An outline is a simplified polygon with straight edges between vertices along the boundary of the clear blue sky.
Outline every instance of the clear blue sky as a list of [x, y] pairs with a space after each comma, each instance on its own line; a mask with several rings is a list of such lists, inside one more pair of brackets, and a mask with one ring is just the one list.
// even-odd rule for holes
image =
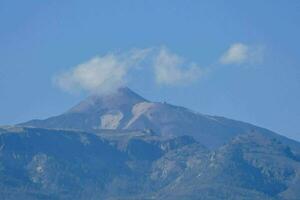
[[203, 113], [223, 116], [248, 122], [268, 128], [287, 136], [300, 140], [300, 50], [300, 0], [253, 0], [249, 1], [227, 0], [203, 1], [193, 0], [148, 0], [109, 0], [105, 1], [97, 0], [78, 1], [48, 0], [41, 1], [31, 0], [22, 1], [8, 0], [0, 0], [0, 124], [11, 124], [37, 118], [43, 118], [61, 113], [83, 98], [87, 94], [71, 95], [54, 86], [51, 80], [55, 74], [86, 61], [95, 56], [117, 51], [127, 51], [133, 48], [146, 48], [164, 45], [171, 51], [202, 66], [210, 66], [217, 62], [222, 54], [233, 44], [240, 43], [251, 45], [260, 45], [264, 47], [264, 57], [263, 62], [246, 66], [216, 66], [217, 70], [192, 84], [178, 87], [168, 86], [159, 86], [149, 79], [147, 70], [141, 71], [129, 83], [129, 87], [148, 99], [181, 105]]

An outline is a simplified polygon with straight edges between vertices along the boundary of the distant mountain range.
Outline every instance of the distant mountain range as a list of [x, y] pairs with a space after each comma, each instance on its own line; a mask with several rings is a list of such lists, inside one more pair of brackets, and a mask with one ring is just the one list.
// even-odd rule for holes
[[42, 120], [34, 120], [13, 126], [0, 127], [0, 199], [14, 200], [19, 199], [78, 199], [82, 200], [111, 199], [126, 199], [209, 200], [225, 199], [234, 200], [281, 200], [300, 200], [300, 143], [284, 137], [269, 130], [246, 123], [221, 117], [200, 114], [185, 108], [164, 103], [150, 102], [127, 88], [122, 88], [114, 93], [107, 95], [93, 95], [61, 115]]

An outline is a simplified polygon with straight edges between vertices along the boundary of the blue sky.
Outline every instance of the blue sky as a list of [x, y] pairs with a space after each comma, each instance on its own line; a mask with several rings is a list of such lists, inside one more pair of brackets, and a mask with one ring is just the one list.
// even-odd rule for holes
[[[292, 138], [300, 140], [300, 59], [299, 54], [300, 38], [300, 2], [296, 0], [284, 1], [262, 0], [242, 1], [234, 0], [198, 1], [194, 0], [178, 1], [155, 0], [107, 1], [96, 0], [84, 1], [38, 1], [30, 0], [24, 1], [0, 0], [0, 91], [1, 105], [0, 124], [11, 124], [35, 118], [43, 118], [60, 113], [88, 95], [88, 91], [72, 94], [61, 89], [54, 79], [66, 73], [74, 79], [74, 70], [83, 63], [87, 64], [94, 58], [102, 59], [112, 55], [124, 64], [120, 56], [131, 55], [132, 49], [151, 49], [151, 62], [144, 62], [135, 65], [146, 65], [128, 70], [120, 75], [122, 80], [116, 79], [119, 84], [125, 79], [128, 86], [146, 98], [156, 101], [166, 101], [173, 104], [181, 105], [203, 113], [223, 116], [248, 122], [265, 127]], [[158, 81], [157, 70], [169, 63], [171, 57], [171, 63], [178, 59], [174, 73], [177, 79]], [[246, 50], [227, 62], [221, 60], [238, 44], [245, 46]], [[163, 60], [157, 61], [164, 48], [167, 53]], [[192, 79], [190, 74], [196, 74]]]

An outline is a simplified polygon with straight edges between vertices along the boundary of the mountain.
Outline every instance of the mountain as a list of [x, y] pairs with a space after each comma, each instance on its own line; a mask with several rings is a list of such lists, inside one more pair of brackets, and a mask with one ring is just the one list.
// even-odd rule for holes
[[[250, 124], [221, 117], [206, 115], [194, 112], [186, 108], [165, 103], [153, 102], [147, 100], [132, 91], [128, 88], [121, 88], [112, 94], [104, 95], [93, 95], [84, 100], [66, 112], [58, 116], [52, 117], [45, 120], [33, 120], [19, 125], [24, 126], [46, 128], [81, 130], [92, 132], [105, 129], [114, 130], [150, 130], [165, 137], [179, 136], [184, 135], [189, 135], [193, 137], [206, 147], [211, 148], [216, 148], [226, 143], [239, 134], [244, 134], [254, 132], [271, 135], [275, 137], [281, 137], [275, 133], [270, 131]], [[294, 145], [293, 141], [282, 137], [282, 140]]]
[[147, 100], [127, 88], [121, 88], [117, 91], [107, 95], [92, 95], [61, 115], [42, 120], [34, 120], [9, 127], [0, 127], [0, 199], [11, 200], [23, 199], [28, 200], [48, 199], [55, 200], [67, 200], [71, 199], [86, 200], [102, 199], [107, 200], [217, 200], [221, 199], [232, 200], [299, 200], [300, 192], [300, 143], [292, 140], [266, 129], [242, 122], [221, 117], [206, 115], [194, 112], [186, 108]]
[[127, 121], [131, 116], [131, 111], [134, 105], [143, 102], [147, 102], [147, 101], [129, 89], [127, 88], [121, 88], [115, 92], [111, 94], [101, 96], [99, 95], [93, 95], [88, 97], [88, 98], [61, 115], [44, 120], [33, 120], [22, 125], [38, 127], [49, 128], [77, 129], [84, 130], [111, 129], [119, 129], [124, 126], [125, 121]]
[[220, 199], [237, 200], [241, 199], [250, 200], [297, 200], [299, 196], [300, 170], [300, 157], [292, 151], [290, 147], [271, 137], [255, 133], [241, 135], [237, 136], [227, 144], [214, 150], [209, 150], [189, 136], [181, 136], [169, 138], [165, 138], [147, 131], [121, 131], [115, 130], [110, 132], [100, 131], [96, 134], [82, 131], [59, 130], [35, 128], [15, 127], [2, 127], [0, 131], [0, 198], [7, 200], [69, 199], [88, 200], [98, 199], [141, 200], [151, 199], [166, 200], [216, 200]]
[[[211, 153], [204, 159], [191, 165], [189, 170], [184, 171], [175, 182], [173, 182], [163, 189], [158, 196], [163, 197], [163, 199], [247, 199], [285, 199], [294, 200], [299, 199], [299, 178], [300, 156], [292, 153], [291, 149], [276, 139], [258, 134], [245, 134], [237, 137], [227, 144], [215, 151]], [[169, 162], [173, 159], [168, 159]]]

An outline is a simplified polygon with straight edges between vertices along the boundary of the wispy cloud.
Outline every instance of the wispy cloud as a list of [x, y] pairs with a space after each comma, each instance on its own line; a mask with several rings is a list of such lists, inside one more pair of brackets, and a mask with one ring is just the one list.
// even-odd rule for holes
[[[186, 62], [182, 57], [170, 52], [167, 48], [164, 47], [160, 48], [136, 49], [123, 53], [112, 53], [102, 56], [97, 56], [62, 73], [54, 77], [54, 83], [62, 89], [69, 92], [75, 92], [83, 90], [95, 93], [103, 93], [112, 91], [126, 84], [127, 77], [129, 72], [139, 67], [139, 69], [150, 65], [153, 69], [156, 82], [161, 85], [175, 85], [191, 83], [193, 81], [199, 78], [202, 72], [199, 66], [194, 63]], [[149, 64], [144, 64], [146, 60]]]
[[200, 78], [203, 72], [201, 68], [195, 63], [185, 61], [184, 58], [180, 57], [180, 56], [170, 52], [169, 50], [165, 48], [161, 48], [155, 58], [154, 64], [155, 76], [156, 82], [159, 84], [168, 85], [172, 85], [187, 84], [192, 82]]
[[244, 64], [248, 63], [252, 64], [255, 63], [259, 63], [263, 61], [263, 47], [261, 46], [251, 46], [241, 43], [234, 43], [236, 44], [232, 44], [226, 52], [221, 56], [220, 61], [221, 64]]
[[126, 82], [126, 77], [129, 70], [134, 67], [145, 58], [148, 53], [149, 49], [136, 49], [126, 53], [120, 54], [108, 54], [103, 56], [99, 56], [95, 57], [88, 61], [78, 65], [69, 70], [54, 77], [54, 83], [59, 86], [63, 90], [71, 92], [75, 92], [83, 90], [88, 91], [94, 93], [103, 93], [108, 92], [117, 88], [125, 84]]
[[[86, 91], [93, 93], [103, 93], [110, 92], [126, 84], [130, 71], [137, 69], [142, 70], [150, 66], [153, 71], [153, 78], [158, 85], [172, 86], [187, 85], [192, 83], [202, 78], [207, 71], [206, 68], [200, 67], [197, 63], [189, 61], [183, 57], [172, 52], [164, 46], [159, 48], [135, 49], [121, 53], [111, 53], [101, 56], [97, 56], [62, 73], [54, 77], [54, 83], [62, 89], [69, 92]], [[231, 45], [227, 51], [220, 58], [219, 63], [224, 65], [231, 64], [244, 64], [261, 62], [263, 59], [263, 49], [259, 46], [251, 46], [241, 43], [237, 43]], [[212, 72], [218, 68], [213, 68], [208, 71]]]

